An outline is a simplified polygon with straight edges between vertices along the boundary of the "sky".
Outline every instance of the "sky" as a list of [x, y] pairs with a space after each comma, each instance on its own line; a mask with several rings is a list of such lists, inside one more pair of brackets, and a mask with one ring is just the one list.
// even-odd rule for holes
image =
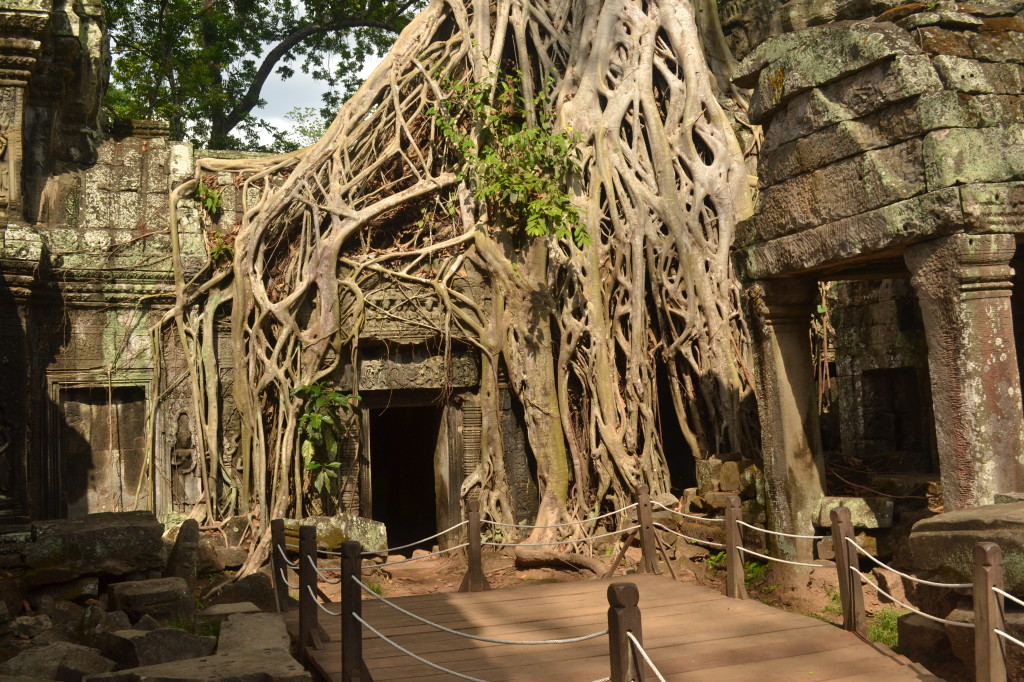
[[[262, 98], [267, 102], [266, 106], [254, 110], [253, 115], [266, 119], [270, 124], [283, 131], [290, 131], [295, 124], [284, 117], [293, 108], [312, 107], [319, 109], [322, 105], [322, 94], [328, 89], [325, 83], [314, 80], [311, 76], [296, 69], [295, 75], [284, 81], [275, 73], [267, 80], [262, 92]], [[364, 79], [369, 76], [382, 59], [371, 55], [365, 64], [360, 76]], [[271, 141], [267, 135], [262, 141], [267, 143]]]

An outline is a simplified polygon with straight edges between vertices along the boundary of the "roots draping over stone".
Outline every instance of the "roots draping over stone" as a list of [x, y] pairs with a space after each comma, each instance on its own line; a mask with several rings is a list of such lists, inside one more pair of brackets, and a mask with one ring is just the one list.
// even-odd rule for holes
[[[359, 339], [369, 315], [388, 316], [367, 294], [384, 285], [405, 293], [405, 308], [425, 312], [410, 319], [442, 351], [460, 343], [477, 348], [482, 361], [483, 457], [461, 492], [480, 495], [483, 512], [497, 521], [514, 521], [506, 496], [498, 410], [500, 368], [523, 408], [528, 443], [536, 459], [541, 500], [536, 524], [555, 524], [627, 504], [637, 483], [648, 483], [655, 494], [668, 489], [669, 477], [661, 438], [657, 378], [661, 366], [688, 446], [696, 458], [737, 450], [756, 452], [756, 421], [748, 362], [748, 338], [729, 255], [736, 223], [748, 213], [751, 189], [731, 121], [719, 102], [688, 0], [435, 0], [401, 35], [391, 53], [345, 106], [319, 143], [290, 156], [254, 161], [200, 161], [196, 176], [212, 171], [237, 173], [247, 202], [229, 267], [210, 267], [189, 282], [176, 252], [177, 303], [153, 338], [185, 349], [197, 422], [196, 446], [206, 454], [209, 508], [217, 516], [249, 504], [263, 520], [301, 513], [305, 485], [297, 426], [302, 406], [292, 389], [323, 380], [353, 391], [357, 385]], [[454, 82], [488, 83], [517, 70], [525, 101], [537, 100], [579, 136], [580, 172], [569, 184], [593, 242], [582, 248], [552, 236], [528, 239], [517, 225], [496, 224], [459, 176], [459, 157], [427, 111], [448, 97]], [[233, 461], [221, 451], [222, 411], [228, 396], [241, 415], [244, 435]], [[218, 357], [215, 328], [221, 318], [230, 318], [232, 358]], [[572, 529], [539, 529], [533, 541], [573, 536]], [[221, 383], [226, 362], [235, 376], [230, 397]], [[177, 190], [171, 205], [194, 190], [194, 182]]]

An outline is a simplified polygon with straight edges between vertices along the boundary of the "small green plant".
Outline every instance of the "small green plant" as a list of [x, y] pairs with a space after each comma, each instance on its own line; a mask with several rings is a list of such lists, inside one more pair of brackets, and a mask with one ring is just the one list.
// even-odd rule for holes
[[383, 595], [383, 584], [377, 580], [371, 578], [367, 578], [364, 583], [370, 591], [377, 595]]
[[206, 184], [203, 178], [197, 180], [196, 190], [193, 197], [198, 201], [205, 212], [212, 217], [216, 216], [220, 209], [221, 193], [216, 189]]
[[568, 129], [557, 130], [554, 115], [546, 105], [547, 96], [555, 84], [551, 78], [531, 100], [522, 96], [522, 74], [515, 72], [499, 80], [493, 87], [480, 83], [447, 82], [445, 89], [452, 94], [449, 99], [428, 111], [440, 131], [462, 157], [459, 179], [467, 181], [475, 199], [504, 224], [521, 227], [531, 238], [552, 234], [561, 239], [570, 240], [579, 248], [585, 247], [591, 239], [567, 190], [570, 179], [579, 172], [578, 135]]
[[894, 649], [898, 644], [898, 618], [907, 612], [893, 605], [885, 605], [869, 619], [867, 634], [869, 640], [883, 644]]
[[754, 588], [764, 591], [772, 591], [776, 586], [765, 586], [768, 568], [768, 562], [749, 561], [744, 563], [744, 575], [745, 585], [747, 589]]
[[713, 571], [717, 572], [726, 570], [727, 564], [727, 560], [725, 551], [720, 551], [713, 554], [709, 554], [705, 560], [705, 564]]
[[826, 587], [826, 596], [828, 600], [822, 611], [824, 615], [832, 617], [841, 617], [843, 612], [840, 593], [837, 589], [830, 587]]
[[312, 474], [314, 488], [318, 494], [332, 490], [342, 464], [339, 458], [339, 444], [345, 429], [346, 416], [358, 413], [357, 396], [344, 394], [320, 381], [293, 389], [291, 394], [304, 399], [304, 409], [299, 421], [299, 428], [302, 435], [301, 452], [306, 470]]
[[220, 637], [221, 621], [214, 619], [202, 619], [196, 623], [194, 635], [207, 636]]
[[216, 233], [213, 239], [213, 243], [210, 250], [211, 260], [215, 262], [226, 261], [231, 261], [233, 257], [233, 246], [225, 240], [223, 235]]

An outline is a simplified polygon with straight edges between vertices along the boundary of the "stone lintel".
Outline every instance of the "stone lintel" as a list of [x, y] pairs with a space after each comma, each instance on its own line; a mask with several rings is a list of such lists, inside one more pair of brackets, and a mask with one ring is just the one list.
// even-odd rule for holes
[[961, 229], [963, 219], [958, 188], [951, 187], [921, 195], [874, 210], [796, 233], [754, 244], [741, 253], [746, 277], [753, 280], [808, 272], [848, 263], [869, 262], [912, 243]]
[[904, 254], [922, 310], [928, 351], [937, 444], [945, 508], [951, 510], [992, 503], [996, 492], [1016, 490], [1024, 480], [1024, 425], [1010, 300], [1013, 272], [1009, 264], [1016, 250], [1015, 237], [1009, 234], [964, 234], [960, 233], [910, 246]]

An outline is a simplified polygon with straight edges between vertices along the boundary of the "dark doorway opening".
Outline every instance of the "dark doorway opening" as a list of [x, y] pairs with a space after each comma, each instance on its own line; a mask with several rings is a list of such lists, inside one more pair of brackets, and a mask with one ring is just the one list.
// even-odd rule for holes
[[389, 546], [399, 546], [414, 542], [437, 532], [434, 459], [443, 411], [441, 407], [423, 406], [419, 407], [394, 407], [370, 410], [370, 439], [372, 518], [386, 524]]
[[670, 475], [672, 493], [679, 497], [686, 488], [696, 487], [696, 462], [692, 452], [683, 434], [674, 406], [668, 373], [663, 363], [659, 362], [657, 366], [658, 416], [663, 448]]

